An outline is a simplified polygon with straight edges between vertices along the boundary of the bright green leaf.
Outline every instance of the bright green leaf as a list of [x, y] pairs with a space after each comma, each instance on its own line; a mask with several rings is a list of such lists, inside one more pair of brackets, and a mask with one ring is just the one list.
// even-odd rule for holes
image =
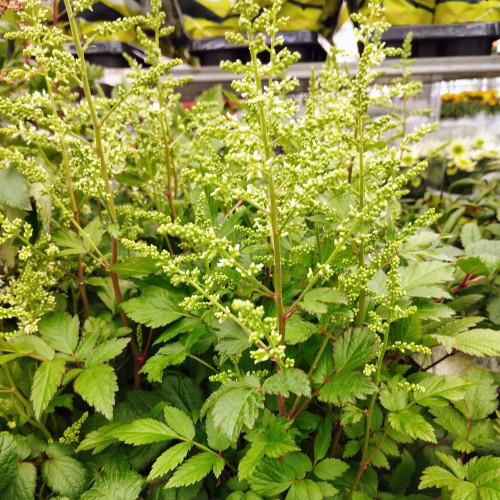
[[337, 290], [329, 288], [316, 288], [305, 294], [301, 305], [305, 310], [311, 314], [323, 314], [327, 312], [328, 308], [327, 303], [342, 303], [347, 304], [347, 300], [344, 294]]
[[291, 318], [287, 320], [286, 325], [286, 341], [287, 345], [294, 345], [306, 341], [311, 335], [318, 331], [318, 326], [301, 318], [299, 314], [295, 313]]
[[109, 266], [109, 270], [113, 271], [122, 276], [136, 276], [147, 275], [153, 273], [157, 271], [156, 263], [155, 260], [150, 257], [129, 257], [121, 262]]
[[164, 326], [185, 315], [178, 304], [178, 299], [173, 297], [169, 291], [163, 288], [155, 287], [149, 287], [142, 290], [141, 296], [129, 300], [121, 304], [124, 311], [136, 322], [154, 328]]
[[136, 500], [144, 486], [144, 482], [142, 477], [137, 473], [129, 470], [112, 473], [105, 473], [100, 475], [91, 489], [83, 494], [79, 500], [102, 500], [106, 499], [113, 500]]
[[275, 496], [289, 488], [295, 479], [294, 469], [276, 459], [264, 459], [258, 466], [252, 475], [248, 479], [253, 491], [259, 495], [266, 496]]
[[175, 445], [160, 455], [153, 465], [148, 478], [150, 480], [165, 474], [179, 465], [185, 458], [187, 454], [193, 446], [193, 442], [182, 442]]
[[163, 411], [167, 425], [176, 433], [180, 436], [189, 440], [194, 439], [195, 434], [195, 430], [194, 425], [191, 419], [188, 415], [182, 411], [174, 407], [170, 406], [165, 406]]
[[326, 481], [332, 481], [346, 472], [349, 468], [348, 464], [338, 459], [334, 458], [327, 458], [317, 463], [314, 469], [314, 472], [317, 477]]
[[28, 193], [26, 177], [19, 172], [15, 166], [12, 165], [8, 167], [0, 169], [0, 205], [4, 204], [14, 208], [30, 211], [31, 207], [30, 199]]
[[43, 317], [39, 324], [40, 333], [46, 342], [56, 350], [66, 354], [74, 354], [78, 343], [79, 333], [79, 323], [77, 315], [72, 317], [67, 313], [52, 313]]
[[118, 426], [113, 428], [106, 433], [128, 444], [136, 445], [141, 445], [170, 440], [180, 437], [174, 431], [162, 422], [151, 418], [135, 419], [131, 423]]
[[93, 406], [111, 421], [113, 414], [113, 408], [115, 400], [115, 393], [118, 389], [116, 374], [111, 366], [107, 365], [95, 365], [88, 368], [82, 372], [74, 382], [74, 389], [89, 405]]
[[35, 494], [37, 475], [36, 467], [32, 464], [24, 462], [19, 465], [18, 474], [14, 479], [1, 493], [2, 500], [32, 500], [35, 498]]
[[246, 349], [251, 345], [248, 334], [236, 323], [231, 320], [227, 320], [218, 325], [215, 330], [216, 335], [219, 340], [218, 344], [216, 346], [216, 350], [225, 354], [230, 355], [238, 354]]
[[309, 382], [306, 375], [303, 371], [296, 368], [290, 368], [273, 375], [264, 381], [262, 388], [264, 392], [272, 394], [280, 394], [288, 398], [290, 392], [300, 396], [309, 396], [311, 393]]
[[323, 500], [323, 495], [319, 486], [315, 482], [309, 479], [305, 479], [307, 480], [297, 482], [293, 484], [287, 494], [285, 500]]
[[86, 366], [88, 367], [106, 362], [111, 360], [115, 358], [124, 350], [128, 343], [130, 339], [126, 338], [115, 338], [107, 341], [99, 345], [93, 350], [91, 351], [89, 355], [85, 361]]
[[341, 405], [345, 403], [354, 403], [356, 399], [366, 399], [366, 396], [373, 393], [376, 389], [376, 387], [370, 378], [358, 372], [351, 372], [343, 371], [332, 376], [331, 380], [321, 389], [318, 397], [320, 401], [328, 402], [337, 405]]
[[335, 342], [334, 355], [335, 370], [338, 372], [342, 371], [346, 372], [365, 365], [369, 361], [375, 357], [377, 353], [379, 345], [379, 339], [374, 333], [367, 329], [356, 329], [352, 330], [348, 330]]
[[415, 439], [418, 438], [426, 441], [435, 443], [436, 441], [433, 426], [422, 416], [416, 411], [410, 408], [410, 409], [403, 410], [397, 413], [389, 413], [388, 417], [389, 421], [395, 430], [406, 434]]
[[33, 383], [31, 391], [31, 399], [36, 418], [39, 419], [41, 414], [47, 407], [54, 395], [62, 380], [63, 375], [65, 371], [65, 360], [58, 358], [49, 361], [45, 361], [40, 364], [36, 371], [33, 379]]
[[217, 457], [210, 453], [206, 452], [203, 452], [191, 457], [178, 468], [168, 482], [165, 488], [172, 488], [190, 485], [195, 483], [201, 480], [210, 473], [216, 461]]

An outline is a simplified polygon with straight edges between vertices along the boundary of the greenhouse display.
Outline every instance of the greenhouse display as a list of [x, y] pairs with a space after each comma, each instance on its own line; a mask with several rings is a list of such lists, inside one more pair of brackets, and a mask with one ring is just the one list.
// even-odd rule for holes
[[[223, 61], [220, 68], [235, 75], [230, 93], [217, 86], [200, 94], [192, 106], [182, 104], [178, 91], [190, 78], [175, 79], [171, 71], [183, 61], [162, 57], [162, 39], [170, 35], [160, 0], [152, 0], [150, 13], [98, 23], [89, 38], [81, 35], [77, 15], [93, 6], [94, 0], [64, 0], [68, 24], [52, 22], [52, 6], [40, 0], [10, 0], [1, 3], [5, 41], [0, 78], [0, 391], [0, 500], [69, 499], [190, 499], [475, 500], [500, 498], [500, 413], [498, 409], [500, 338], [500, 213], [499, 138], [491, 132], [433, 142], [434, 123], [409, 127], [409, 104], [423, 86], [411, 78], [411, 36], [398, 48], [385, 46], [381, 37], [387, 27], [377, 2], [371, 1], [368, 15], [353, 14], [361, 50], [354, 73], [341, 62], [341, 51], [333, 47], [322, 70], [312, 72], [303, 110], [292, 94], [300, 82], [286, 73], [300, 56], [283, 45], [281, 2], [234, 1], [241, 33], [226, 33], [227, 41], [248, 51], [248, 61]], [[107, 95], [97, 82], [103, 71], [84, 59], [95, 37], [111, 37], [121, 30], [133, 30], [146, 56], [144, 65], [124, 53], [131, 66], [127, 78]], [[380, 65], [390, 56], [400, 73], [389, 85], [379, 84]]]

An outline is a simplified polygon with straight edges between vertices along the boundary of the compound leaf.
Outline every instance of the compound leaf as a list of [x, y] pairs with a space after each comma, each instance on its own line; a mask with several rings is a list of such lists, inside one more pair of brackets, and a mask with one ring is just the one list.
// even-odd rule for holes
[[53, 360], [45, 361], [40, 364], [35, 373], [30, 397], [33, 404], [33, 408], [36, 418], [39, 419], [41, 414], [47, 407], [57, 390], [57, 389], [61, 382], [65, 371], [65, 361], [60, 358], [54, 358]]
[[80, 495], [87, 485], [88, 478], [87, 471], [83, 465], [74, 458], [67, 456], [60, 456], [50, 460], [46, 460], [42, 467], [42, 477], [54, 493], [73, 499], [80, 498]]
[[185, 458], [187, 454], [191, 449], [194, 444], [191, 442], [181, 442], [170, 448], [160, 455], [153, 465], [148, 478], [150, 480], [165, 474], [179, 465]]

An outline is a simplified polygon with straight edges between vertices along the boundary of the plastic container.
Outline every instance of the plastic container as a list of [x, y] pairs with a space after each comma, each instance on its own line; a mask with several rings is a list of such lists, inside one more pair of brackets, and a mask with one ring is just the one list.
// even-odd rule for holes
[[401, 47], [404, 39], [411, 30], [413, 35], [412, 48], [412, 57], [470, 56], [475, 55], [487, 55], [492, 53], [492, 43], [500, 37], [500, 23], [490, 22], [481, 22], [479, 23], [462, 23], [441, 25], [393, 26], [382, 35], [382, 39], [388, 47]]
[[[249, 61], [250, 57], [249, 52], [247, 47], [230, 44], [222, 37], [212, 37], [208, 38], [194, 39], [192, 43], [191, 54], [199, 58], [200, 66], [208, 66], [219, 65], [221, 61], [227, 60], [234, 61], [239, 59], [244, 63]], [[301, 62], [307, 62], [324, 61], [326, 58], [326, 52], [318, 41], [318, 33], [311, 31], [290, 31], [278, 33], [284, 38], [284, 45], [292, 52], [298, 51], [301, 55]], [[269, 61], [265, 61], [265, 52], [258, 55], [264, 63]]]
[[[92, 43], [85, 53], [85, 58], [89, 63], [111, 68], [121, 68], [130, 67], [127, 61], [123, 56], [124, 52], [142, 64], [145, 64], [146, 57], [144, 51], [140, 48], [134, 45], [117, 41], [97, 41]], [[69, 48], [71, 54], [76, 57], [77, 53], [75, 47], [72, 43]]]

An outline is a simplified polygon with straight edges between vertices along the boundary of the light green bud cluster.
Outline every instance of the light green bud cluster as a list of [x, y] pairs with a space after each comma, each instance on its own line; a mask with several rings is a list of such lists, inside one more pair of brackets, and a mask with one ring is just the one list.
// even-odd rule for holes
[[393, 344], [387, 347], [388, 350], [398, 350], [403, 353], [421, 353], [427, 355], [433, 354], [432, 353], [431, 349], [426, 346], [420, 345], [413, 342], [408, 343], [401, 341], [397, 341]]
[[82, 416], [75, 422], [63, 432], [63, 436], [58, 439], [60, 443], [70, 444], [75, 443], [79, 441], [79, 435], [82, 427], [88, 417], [88, 412], [84, 412]]
[[395, 388], [405, 390], [403, 391], [410, 392], [414, 392], [425, 393], [426, 391], [425, 387], [422, 386], [418, 384], [412, 383], [407, 382], [407, 381], [396, 383]]

